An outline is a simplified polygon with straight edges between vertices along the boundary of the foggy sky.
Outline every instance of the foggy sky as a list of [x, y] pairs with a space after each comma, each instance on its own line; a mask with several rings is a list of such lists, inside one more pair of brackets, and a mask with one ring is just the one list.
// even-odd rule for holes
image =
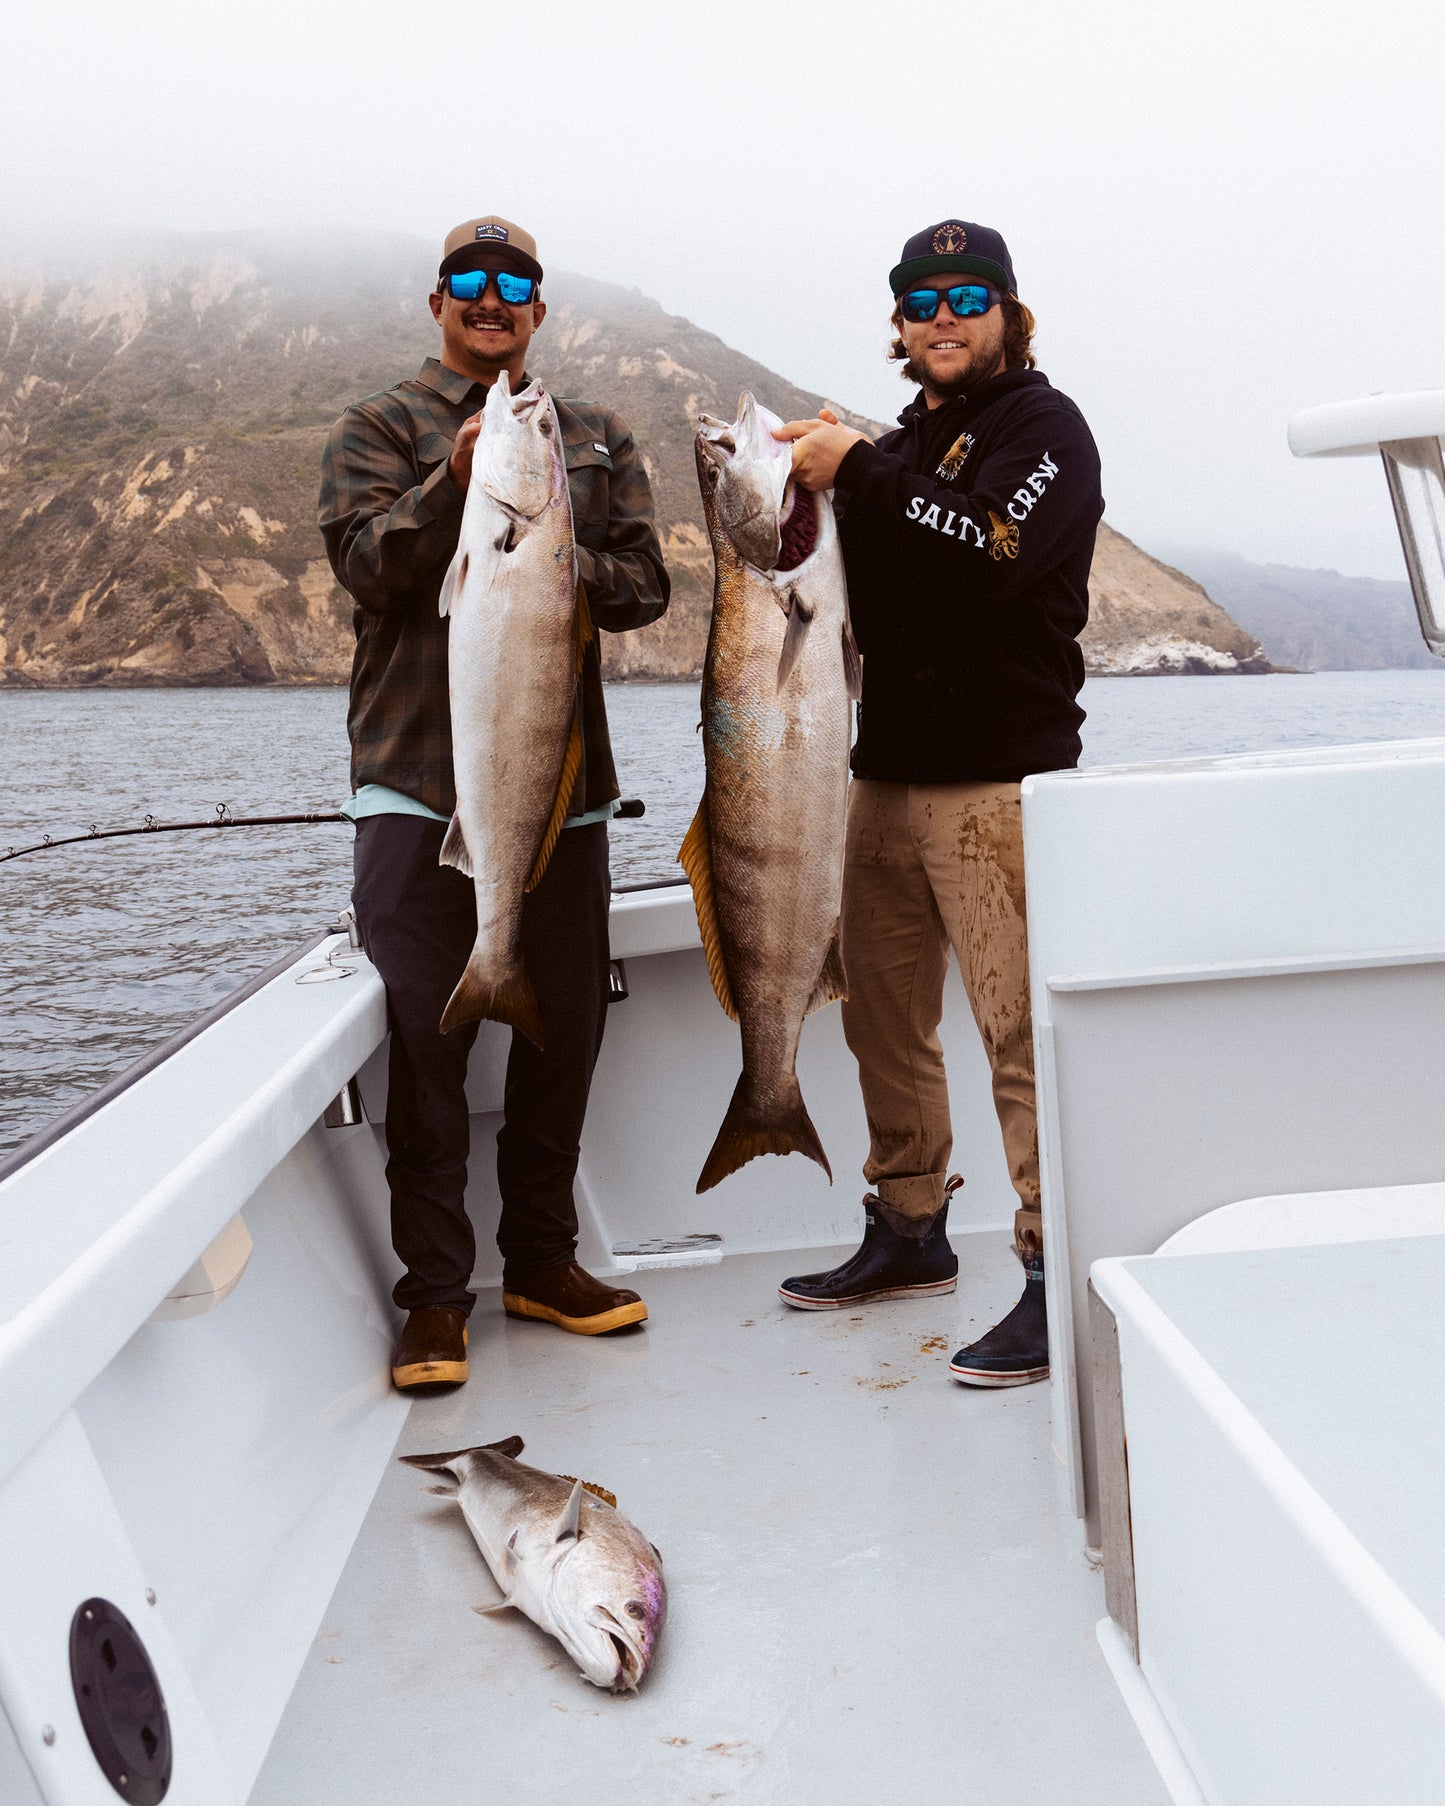
[[1216, 544], [1254, 559], [1399, 578], [1402, 564], [1378, 463], [1291, 459], [1283, 434], [1295, 408], [1384, 389], [1445, 386], [1440, 93], [1445, 9], [1421, 3], [1009, 4], [831, 5], [743, 0], [381, 5], [54, 0], [8, 17], [0, 140], [0, 235], [18, 229], [316, 227], [443, 234], [457, 220], [495, 210], [535, 231], [544, 263], [637, 287], [796, 381], [887, 420], [912, 393], [885, 362], [888, 270], [908, 233], [949, 214], [998, 226], [1010, 242], [1022, 296], [1038, 314], [1040, 367], [1081, 405], [1101, 446], [1109, 520], [1148, 548]]

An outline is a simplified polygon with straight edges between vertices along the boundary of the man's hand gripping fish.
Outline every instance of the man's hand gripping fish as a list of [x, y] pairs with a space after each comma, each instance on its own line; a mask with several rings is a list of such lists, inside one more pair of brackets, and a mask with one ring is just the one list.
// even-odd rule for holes
[[802, 1097], [795, 1068], [803, 1017], [847, 992], [839, 947], [851, 698], [857, 694], [858, 659], [848, 623], [844, 568], [830, 496], [804, 490], [790, 480], [790, 447], [771, 436], [779, 421], [745, 393], [732, 426], [704, 417], [694, 442], [700, 485], [715, 565], [714, 603], [702, 694], [706, 779], [705, 795], [679, 854], [691, 883], [712, 982], [724, 1010], [740, 1024], [744, 1068], [696, 1189], [707, 1190], [759, 1153], [801, 1151], [832, 1173]]
[[474, 880], [478, 931], [471, 956], [441, 1018], [442, 1031], [483, 1017], [519, 1027], [540, 1049], [544, 1042], [539, 1006], [521, 959], [520, 930], [523, 896], [540, 882], [561, 831], [582, 757], [579, 675], [591, 625], [576, 569], [572, 516], [560, 429], [552, 400], [535, 381], [513, 397], [505, 370], [488, 393], [456, 552], [441, 589], [440, 613], [451, 617], [448, 660], [457, 807], [439, 857]]
[[515, 1435], [493, 1444], [453, 1452], [399, 1457], [409, 1466], [448, 1475], [457, 1482], [456, 1499], [505, 1600], [491, 1610], [519, 1609], [564, 1646], [588, 1681], [615, 1692], [635, 1691], [651, 1665], [667, 1611], [660, 1552], [617, 1509], [611, 1495], [566, 1476], [555, 1475], [518, 1462], [523, 1440]]

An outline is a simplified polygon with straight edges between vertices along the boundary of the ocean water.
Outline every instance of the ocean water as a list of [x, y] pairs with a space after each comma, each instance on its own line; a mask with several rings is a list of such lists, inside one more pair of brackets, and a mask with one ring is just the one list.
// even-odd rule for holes
[[[351, 829], [343, 826], [300, 826], [119, 840], [44, 851], [0, 866], [0, 1152], [8, 1150], [294, 945], [324, 928], [348, 901]], [[346, 697], [341, 690], [0, 691], [0, 850], [89, 828], [210, 817], [220, 802], [237, 815], [332, 809], [347, 792]], [[1445, 735], [1444, 669], [1238, 678], [1095, 679], [1086, 684], [1085, 764], [1096, 764]], [[612, 828], [614, 883], [677, 878], [676, 852], [702, 789], [696, 684], [611, 686], [608, 707], [624, 792], [643, 797], [648, 814]]]

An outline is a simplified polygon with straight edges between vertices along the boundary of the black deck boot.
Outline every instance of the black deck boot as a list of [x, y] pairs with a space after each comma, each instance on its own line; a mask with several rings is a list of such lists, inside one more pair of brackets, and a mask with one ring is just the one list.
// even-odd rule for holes
[[1033, 1253], [1023, 1261], [1026, 1276], [1023, 1296], [1010, 1313], [992, 1330], [954, 1355], [949, 1368], [951, 1376], [962, 1383], [976, 1387], [999, 1388], [1028, 1384], [1048, 1377], [1049, 1367], [1045, 1284], [1042, 1253]]
[[798, 1309], [827, 1310], [892, 1299], [943, 1295], [955, 1291], [958, 1261], [946, 1234], [948, 1201], [929, 1222], [922, 1237], [903, 1236], [885, 1220], [876, 1197], [869, 1195], [864, 1201], [866, 1224], [861, 1247], [846, 1261], [831, 1271], [789, 1278], [778, 1288], [782, 1301]]

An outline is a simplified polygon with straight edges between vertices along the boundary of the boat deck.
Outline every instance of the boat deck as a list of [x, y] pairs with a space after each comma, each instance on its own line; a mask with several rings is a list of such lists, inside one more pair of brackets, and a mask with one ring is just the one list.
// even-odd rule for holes
[[496, 1291], [483, 1292], [472, 1320], [472, 1383], [460, 1393], [414, 1403], [399, 1448], [419, 1452], [523, 1435], [529, 1461], [603, 1483], [665, 1555], [671, 1608], [657, 1663], [637, 1696], [610, 1697], [582, 1680], [561, 1647], [517, 1614], [476, 1615], [498, 1595], [455, 1504], [428, 1492], [429, 1476], [393, 1462], [382, 1482], [251, 1796], [251, 1806], [457, 1799], [578, 1799], [600, 1806], [646, 1801], [979, 1802], [1167, 1806], [1168, 1797], [1094, 1640], [1104, 1596], [1082, 1553], [1079, 1524], [1061, 1508], [1045, 1385], [993, 1394], [962, 1389], [945, 1376], [950, 1352], [1012, 1302], [1019, 1272], [1002, 1233], [958, 1237], [963, 1267], [957, 1296], [831, 1314], [783, 1308], [773, 1288], [788, 1271], [832, 1264], [827, 1253], [738, 1255], [710, 1268], [649, 1272], [639, 1280], [653, 1314], [647, 1328], [590, 1341], [502, 1317]]

